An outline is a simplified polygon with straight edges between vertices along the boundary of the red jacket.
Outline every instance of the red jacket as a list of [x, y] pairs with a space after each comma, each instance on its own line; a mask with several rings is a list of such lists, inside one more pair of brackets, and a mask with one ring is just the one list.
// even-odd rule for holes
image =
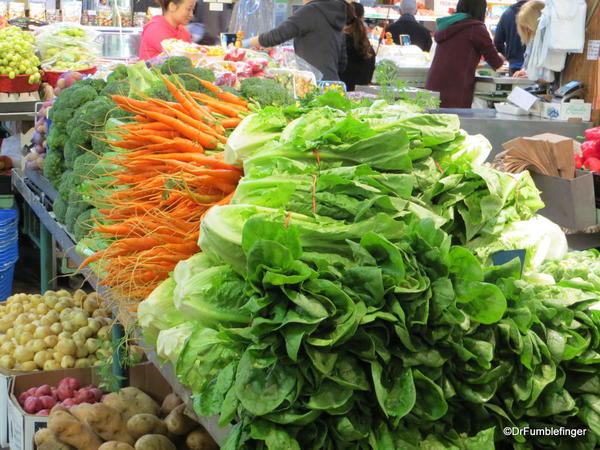
[[185, 27], [181, 25], [176, 29], [169, 24], [163, 16], [154, 16], [150, 22], [145, 25], [142, 33], [139, 57], [143, 60], [148, 60], [160, 54], [163, 50], [161, 44], [163, 40], [170, 39], [179, 39], [187, 42], [191, 42], [191, 36], [189, 32]]
[[440, 93], [441, 107], [448, 108], [470, 108], [472, 104], [475, 84], [475, 72], [482, 56], [495, 70], [503, 64], [503, 59], [497, 52], [490, 35], [484, 23], [473, 19], [466, 19], [451, 25], [445, 29], [436, 33], [435, 38], [437, 45], [434, 58], [427, 78], [426, 89]]

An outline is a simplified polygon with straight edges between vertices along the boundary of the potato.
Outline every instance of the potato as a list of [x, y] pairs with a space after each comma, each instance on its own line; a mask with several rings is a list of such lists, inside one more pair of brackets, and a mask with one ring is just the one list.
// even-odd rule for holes
[[85, 423], [99, 436], [106, 441], [115, 440], [133, 445], [135, 440], [127, 431], [126, 424], [120, 412], [114, 408], [102, 403], [90, 404], [84, 403], [71, 408], [71, 412], [76, 418]]
[[60, 442], [54, 432], [47, 428], [42, 428], [36, 432], [34, 437], [34, 441], [36, 445], [36, 450], [71, 450], [75, 448], [65, 443]]
[[64, 419], [60, 418], [53, 420], [49, 420], [48, 424], [48, 428], [55, 433], [59, 440], [75, 447], [79, 450], [98, 450], [102, 442], [97, 435], [93, 433], [89, 426], [79, 421], [74, 418], [70, 419]]
[[148, 434], [156, 434], [167, 435], [167, 428], [164, 422], [154, 415], [150, 414], [136, 414], [127, 421], [127, 429], [130, 435], [137, 439]]
[[122, 442], [114, 441], [107, 441], [100, 446], [98, 450], [134, 450], [134, 447], [128, 444]]
[[160, 411], [162, 415], [166, 416], [176, 407], [182, 403], [182, 401], [177, 394], [171, 393], [166, 396], [162, 403]]
[[206, 430], [202, 428], [197, 428], [188, 434], [186, 439], [186, 443], [187, 447], [191, 450], [218, 450], [219, 447]]
[[150, 434], [142, 437], [136, 442], [135, 446], [135, 450], [176, 450], [176, 446], [165, 436], [158, 434]]
[[174, 408], [165, 419], [165, 423], [169, 432], [175, 435], [184, 435], [188, 433], [198, 426], [197, 422], [188, 417], [184, 414], [185, 404], [181, 404]]
[[113, 393], [106, 395], [102, 401], [103, 403], [116, 409], [123, 415], [124, 420], [128, 420], [136, 414], [152, 414], [157, 416], [159, 412], [159, 406], [152, 398], [140, 390], [134, 387], [127, 387], [122, 389], [119, 393]]

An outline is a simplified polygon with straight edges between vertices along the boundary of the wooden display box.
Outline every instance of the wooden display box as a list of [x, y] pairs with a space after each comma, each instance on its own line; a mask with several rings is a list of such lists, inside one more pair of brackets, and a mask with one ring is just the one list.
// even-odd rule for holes
[[0, 447], [5, 447], [9, 445], [9, 436], [8, 413], [10, 393], [15, 376], [18, 376], [26, 374], [34, 373], [36, 372], [28, 372], [11, 370], [0, 367]]
[[597, 224], [595, 195], [594, 190], [594, 179], [592, 173], [588, 171], [576, 170], [576, 177], [572, 179], [564, 179], [531, 172], [533, 179], [537, 187], [541, 192], [541, 197], [546, 206], [539, 213], [561, 226], [570, 230], [580, 231]]

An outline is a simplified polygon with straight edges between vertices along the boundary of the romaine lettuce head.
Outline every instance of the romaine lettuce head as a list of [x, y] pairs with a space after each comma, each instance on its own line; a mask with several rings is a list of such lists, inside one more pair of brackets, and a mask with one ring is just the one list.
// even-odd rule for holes
[[145, 339], [148, 344], [155, 345], [160, 331], [178, 325], [184, 321], [184, 316], [177, 310], [173, 301], [173, 295], [175, 287], [175, 281], [170, 277], [165, 280], [149, 295], [147, 299], [141, 302], [138, 308], [138, 320], [144, 334]]

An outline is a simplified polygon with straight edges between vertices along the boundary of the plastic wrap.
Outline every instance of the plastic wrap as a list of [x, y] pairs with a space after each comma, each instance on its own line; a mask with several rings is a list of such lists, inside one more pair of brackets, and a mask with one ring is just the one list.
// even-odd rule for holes
[[275, 8], [275, 0], [239, 0], [234, 7], [229, 28], [229, 31], [234, 33], [240, 30], [244, 32], [244, 37], [249, 37], [256, 36], [272, 29], [276, 26], [274, 10]]
[[41, 65], [43, 69], [48, 70], [59, 71], [80, 70], [95, 66], [97, 60], [101, 54], [101, 43], [99, 33], [90, 29], [85, 29], [77, 25], [66, 23], [57, 23], [40, 28], [40, 31], [36, 38], [36, 46], [39, 50], [41, 58]]

